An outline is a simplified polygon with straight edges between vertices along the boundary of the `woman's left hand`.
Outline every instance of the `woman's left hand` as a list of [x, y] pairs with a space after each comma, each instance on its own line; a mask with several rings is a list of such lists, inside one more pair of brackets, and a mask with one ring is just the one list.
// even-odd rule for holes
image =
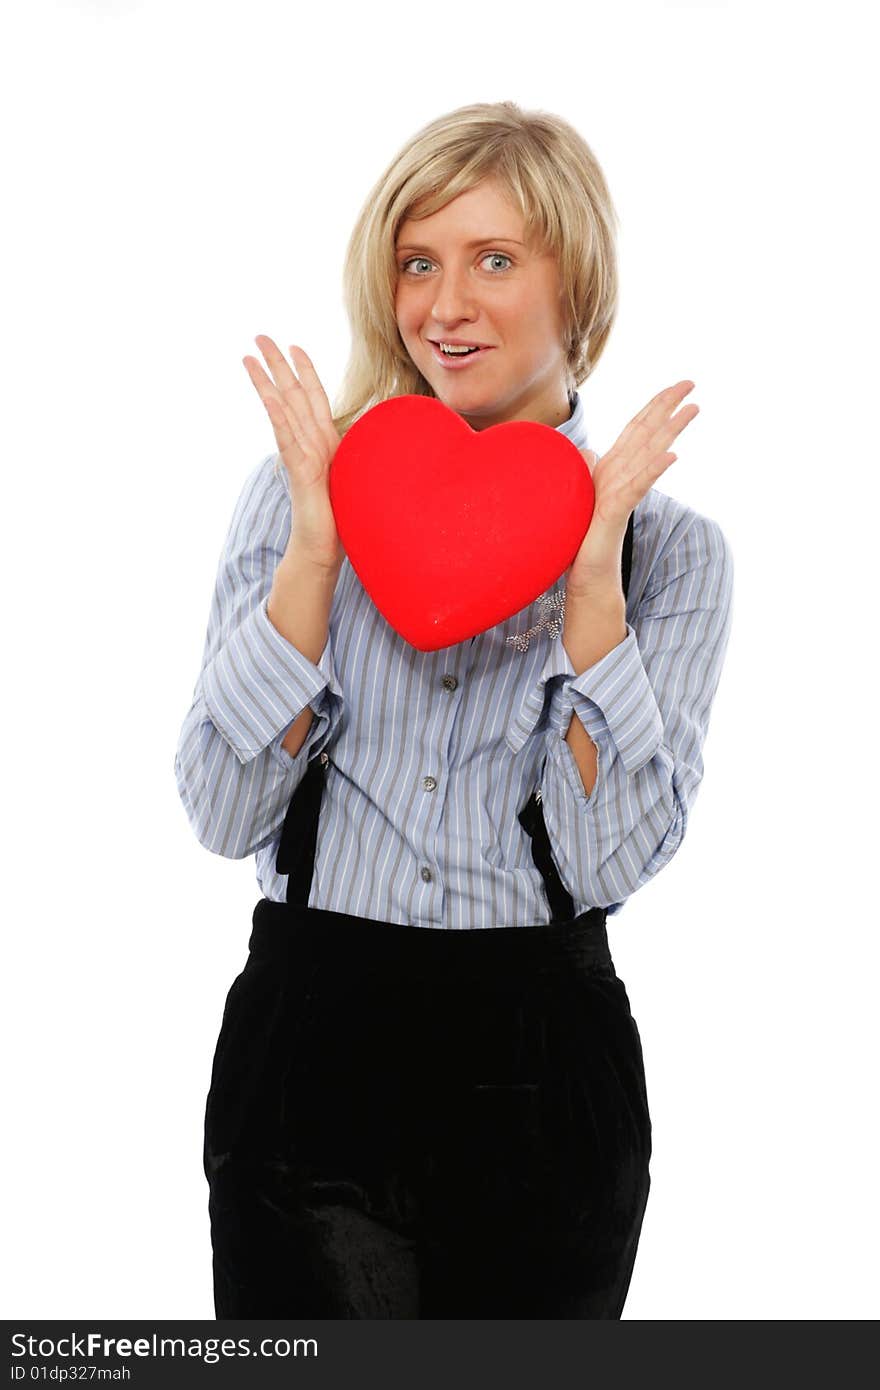
[[572, 564], [566, 572], [566, 593], [586, 596], [610, 585], [620, 587], [622, 545], [631, 512], [677, 455], [666, 451], [669, 445], [696, 415], [700, 408], [693, 403], [673, 414], [684, 398], [694, 387], [694, 382], [685, 380], [660, 392], [629, 423], [610, 450], [601, 459], [592, 451], [582, 451], [590, 467], [595, 493], [594, 511], [588, 531]]

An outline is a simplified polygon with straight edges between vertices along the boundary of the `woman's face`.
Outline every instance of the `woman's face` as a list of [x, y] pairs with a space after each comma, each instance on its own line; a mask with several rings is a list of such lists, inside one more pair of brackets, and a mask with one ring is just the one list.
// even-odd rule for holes
[[[524, 244], [523, 218], [497, 182], [488, 179], [425, 219], [403, 221], [395, 243], [398, 272], [395, 309], [400, 336], [412, 361], [438, 397], [477, 430], [510, 420], [530, 420], [557, 426], [571, 416], [565, 380], [559, 277], [555, 258]], [[442, 357], [439, 341], [482, 345], [480, 351], [464, 356]]]

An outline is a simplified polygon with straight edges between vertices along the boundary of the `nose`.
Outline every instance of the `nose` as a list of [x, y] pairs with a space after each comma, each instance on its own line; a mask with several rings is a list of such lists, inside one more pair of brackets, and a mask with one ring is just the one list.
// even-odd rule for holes
[[438, 328], [455, 324], [464, 319], [471, 319], [475, 318], [472, 288], [469, 284], [466, 270], [447, 270], [442, 273], [438, 282], [431, 313], [434, 321]]

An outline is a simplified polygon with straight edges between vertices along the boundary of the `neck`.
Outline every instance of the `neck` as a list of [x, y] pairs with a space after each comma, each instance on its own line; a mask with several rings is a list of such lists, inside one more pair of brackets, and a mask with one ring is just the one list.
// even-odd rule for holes
[[532, 407], [524, 406], [500, 417], [485, 415], [476, 415], [460, 412], [462, 416], [474, 430], [479, 431], [500, 423], [516, 421], [527, 421], [545, 424], [555, 429], [570, 419], [573, 412], [573, 401], [569, 399], [567, 391], [563, 388], [549, 399]]

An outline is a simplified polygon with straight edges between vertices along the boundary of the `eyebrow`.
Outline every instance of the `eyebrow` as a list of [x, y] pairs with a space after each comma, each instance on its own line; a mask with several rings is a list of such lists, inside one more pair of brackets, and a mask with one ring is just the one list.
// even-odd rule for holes
[[[465, 244], [466, 249], [471, 249], [490, 242], [503, 242], [520, 246], [525, 246], [524, 242], [502, 236], [493, 236], [489, 235], [471, 241]], [[404, 243], [397, 246], [396, 251], [408, 250], [413, 251], [431, 251], [431, 248], [424, 245]]]

